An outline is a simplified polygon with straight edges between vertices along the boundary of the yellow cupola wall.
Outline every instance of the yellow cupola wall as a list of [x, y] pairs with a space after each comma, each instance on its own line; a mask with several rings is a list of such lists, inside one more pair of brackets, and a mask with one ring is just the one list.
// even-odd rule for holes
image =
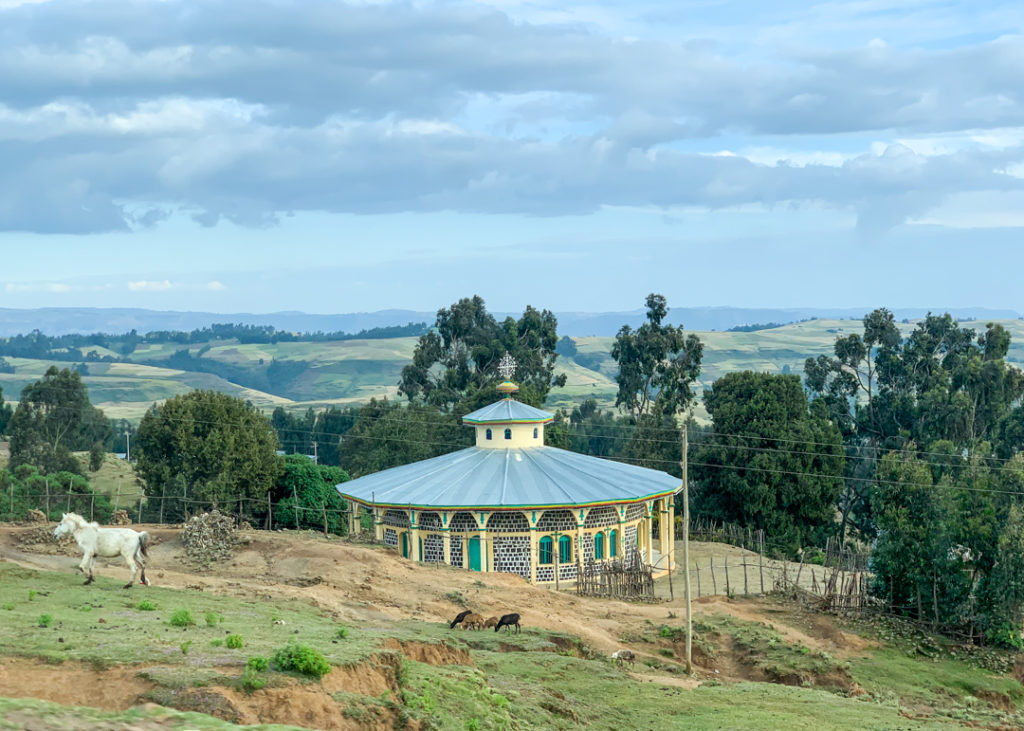
[[463, 419], [465, 424], [474, 426], [476, 431], [476, 447], [484, 449], [524, 449], [544, 446], [544, 425], [552, 421], [553, 414], [517, 401], [511, 397], [520, 389], [508, 379], [495, 388], [504, 398], [488, 406], [466, 415]]

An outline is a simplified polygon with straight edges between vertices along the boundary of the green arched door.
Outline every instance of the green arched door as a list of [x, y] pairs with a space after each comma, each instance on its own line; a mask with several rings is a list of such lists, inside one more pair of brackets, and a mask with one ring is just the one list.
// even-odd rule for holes
[[408, 534], [403, 532], [401, 535], [401, 553], [404, 558], [409, 558], [409, 545]]
[[481, 552], [481, 542], [479, 537], [471, 537], [468, 545], [469, 563], [470, 570], [478, 571], [482, 571]]

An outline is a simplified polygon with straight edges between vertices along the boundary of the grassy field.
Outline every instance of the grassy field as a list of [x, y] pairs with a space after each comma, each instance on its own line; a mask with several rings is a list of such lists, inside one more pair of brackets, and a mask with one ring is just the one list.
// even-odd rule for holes
[[[85, 379], [92, 401], [112, 417], [138, 420], [151, 404], [196, 388], [214, 389], [239, 396], [268, 411], [280, 405], [292, 410], [365, 402], [373, 397], [395, 397], [402, 367], [410, 362], [416, 342], [416, 338], [241, 345], [233, 340], [183, 346], [178, 344], [143, 345], [130, 355], [133, 360], [149, 363], [89, 363]], [[742, 370], [802, 373], [804, 360], [831, 352], [835, 338], [862, 331], [859, 320], [814, 320], [756, 332], [697, 332], [704, 345], [704, 360], [698, 388], [706, 388], [726, 373]], [[548, 408], [570, 407], [590, 397], [607, 407], [614, 405], [616, 366], [610, 355], [614, 337], [584, 337], [574, 339], [578, 352], [574, 358], [560, 358], [555, 371], [567, 374], [567, 387], [550, 392]], [[25, 385], [39, 379], [50, 365], [67, 366], [66, 362], [8, 358], [16, 372], [0, 374], [0, 387], [9, 401], [15, 399]], [[1024, 368], [1024, 320], [999, 321], [1013, 336], [1008, 360]], [[186, 371], [164, 365], [176, 352], [185, 349], [213, 372]], [[982, 331], [985, 322], [962, 323]], [[914, 324], [900, 323], [900, 329], [907, 334]], [[270, 372], [276, 360], [278, 372]], [[704, 417], [700, 407], [696, 418]]]
[[[164, 726], [204, 729], [226, 729], [223, 719], [293, 720], [308, 726], [327, 727], [329, 718], [346, 720], [352, 729], [386, 720], [396, 728], [417, 721], [423, 729], [554, 729], [606, 728], [668, 729], [917, 729], [962, 728], [965, 724], [1010, 728], [1024, 721], [1013, 709], [1024, 699], [1024, 690], [1017, 681], [955, 658], [938, 643], [935, 657], [920, 656], [904, 644], [883, 645], [866, 638], [864, 651], [844, 659], [790, 640], [770, 623], [711, 613], [696, 623], [695, 653], [704, 667], [722, 667], [722, 676], [705, 677], [699, 686], [679, 676], [680, 623], [641, 623], [642, 630], [622, 641], [650, 649], [636, 669], [619, 667], [569, 634], [528, 627], [519, 635], [451, 631], [442, 623], [384, 618], [339, 622], [328, 607], [293, 598], [240, 597], [158, 587], [124, 591], [117, 581], [101, 577], [88, 588], [74, 574], [31, 570], [0, 561], [0, 674], [23, 658], [44, 662], [49, 685], [87, 669], [96, 682], [141, 682], [144, 699], [178, 709], [76, 710], [39, 700], [0, 698], [0, 728], [61, 727], [72, 715], [88, 723], [74, 728], [122, 728], [158, 718]], [[318, 650], [335, 669], [320, 682], [272, 667], [256, 675], [266, 687], [246, 690], [244, 678], [249, 657], [269, 657], [293, 641]], [[194, 623], [176, 627], [171, 617], [186, 611]], [[242, 647], [230, 648], [226, 638], [235, 635]], [[779, 619], [793, 612], [779, 603]]]

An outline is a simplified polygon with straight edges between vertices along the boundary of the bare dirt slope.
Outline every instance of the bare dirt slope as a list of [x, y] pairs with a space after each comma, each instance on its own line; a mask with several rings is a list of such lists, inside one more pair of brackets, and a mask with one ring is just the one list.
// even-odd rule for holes
[[[589, 646], [607, 653], [624, 647], [623, 636], [640, 633], [651, 624], [681, 624], [685, 612], [682, 598], [655, 604], [637, 604], [581, 597], [533, 586], [516, 575], [477, 573], [434, 564], [415, 563], [398, 557], [394, 551], [306, 533], [252, 531], [243, 533], [243, 541], [230, 561], [204, 570], [188, 566], [176, 529], [165, 526], [135, 526], [150, 532], [154, 539], [149, 566], [149, 580], [164, 586], [269, 600], [277, 598], [302, 598], [334, 614], [342, 621], [383, 622], [390, 620], [414, 619], [430, 622], [447, 622], [465, 606], [487, 616], [518, 611], [524, 625], [576, 634]], [[839, 656], [864, 650], [866, 641], [812, 615], [793, 611], [780, 614], [773, 602], [756, 600], [734, 602], [718, 595], [694, 602], [694, 615], [727, 614], [742, 620], [770, 623], [787, 641], [830, 652]], [[26, 532], [40, 529], [0, 525], [0, 557], [31, 568], [74, 572], [78, 562], [71, 551], [53, 556], [51, 546], [23, 544]], [[98, 573], [119, 578], [128, 572], [122, 563], [97, 564]], [[633, 650], [643, 655], [649, 648], [632, 646]]]

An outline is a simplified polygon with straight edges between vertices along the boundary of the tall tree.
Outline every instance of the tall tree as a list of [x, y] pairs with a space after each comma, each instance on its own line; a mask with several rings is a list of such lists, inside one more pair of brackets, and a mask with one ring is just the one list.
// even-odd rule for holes
[[0, 387], [0, 435], [5, 434], [9, 423], [13, 415], [13, 409], [10, 404], [5, 403], [3, 396], [3, 391]]
[[798, 376], [747, 372], [731, 373], [717, 380], [703, 398], [713, 422], [714, 435], [694, 450], [695, 508], [703, 515], [765, 530], [772, 542], [791, 554], [801, 546], [818, 544], [831, 530], [844, 464], [841, 434], [823, 412], [810, 409]]
[[373, 399], [363, 406], [354, 425], [342, 438], [340, 448], [340, 463], [346, 472], [355, 477], [441, 455], [473, 444], [473, 430], [464, 427], [456, 417], [428, 404], [411, 403], [406, 406], [390, 401]]
[[[268, 419], [244, 400], [214, 391], [198, 390], [168, 400], [151, 408], [141, 420], [137, 437], [138, 473], [142, 480], [145, 493], [154, 505], [164, 498], [164, 517], [175, 517], [183, 513], [232, 504], [251, 515], [258, 513], [282, 468], [276, 453], [278, 441]], [[168, 494], [180, 499], [166, 500]], [[190, 506], [189, 501], [198, 501], [198, 505]]]
[[275, 526], [290, 528], [305, 528], [341, 534], [346, 533], [346, 505], [336, 489], [337, 484], [348, 481], [348, 475], [340, 468], [316, 464], [306, 455], [294, 454], [282, 457], [283, 469], [272, 490], [271, 498], [275, 505], [273, 516]]
[[500, 381], [496, 368], [505, 351], [517, 361], [516, 380], [521, 388], [518, 399], [537, 405], [543, 404], [551, 387], [565, 385], [565, 375], [554, 376], [557, 342], [557, 318], [548, 310], [539, 311], [529, 305], [518, 320], [508, 316], [500, 325], [487, 310], [482, 297], [462, 298], [450, 307], [439, 310], [434, 328], [420, 338], [414, 351], [413, 362], [402, 369], [400, 392], [412, 401], [421, 401], [446, 411], [465, 412], [498, 395], [492, 388]]
[[617, 335], [611, 353], [619, 368], [616, 405], [627, 410], [636, 422], [648, 416], [674, 416], [679, 410], [687, 408], [694, 400], [692, 386], [700, 372], [703, 347], [696, 335], [685, 335], [683, 327], [662, 324], [668, 312], [667, 301], [663, 295], [651, 294], [646, 299], [647, 321], [634, 331], [627, 325], [622, 327]]
[[111, 431], [110, 423], [101, 410], [91, 405], [86, 388], [79, 373], [68, 369], [60, 370], [52, 365], [40, 380], [24, 388], [18, 405], [7, 427], [11, 442], [11, 465], [32, 464], [46, 474], [63, 470], [81, 474], [82, 466], [70, 452], [88, 450], [97, 442], [106, 443]]

